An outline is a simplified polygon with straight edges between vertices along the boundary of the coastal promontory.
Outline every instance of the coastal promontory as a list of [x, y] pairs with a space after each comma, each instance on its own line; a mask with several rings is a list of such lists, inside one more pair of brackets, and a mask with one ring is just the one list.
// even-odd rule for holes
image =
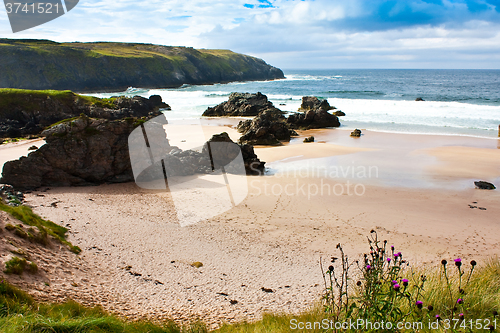
[[103, 42], [89, 43], [59, 43], [46, 40], [32, 40], [0, 39], [0, 87], [28, 89], [68, 89], [79, 92], [98, 91], [115, 91], [124, 90], [130, 86], [146, 88], [169, 88], [178, 87], [184, 84], [210, 84], [237, 81], [270, 80], [284, 78], [283, 71], [268, 64], [261, 59], [227, 50], [195, 49], [188, 47], [166, 46], [152, 44]]

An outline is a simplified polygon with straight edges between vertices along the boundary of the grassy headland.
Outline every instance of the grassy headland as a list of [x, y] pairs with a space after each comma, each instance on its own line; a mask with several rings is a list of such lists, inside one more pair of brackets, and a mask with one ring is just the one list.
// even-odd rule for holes
[[208, 84], [234, 81], [279, 79], [284, 77], [282, 71], [265, 63], [260, 59], [226, 50], [197, 50], [192, 48], [133, 43], [58, 43], [46, 40], [26, 40], [0, 39], [0, 56], [3, 60], [0, 66], [0, 87], [32, 89], [70, 89], [76, 91], [114, 91], [123, 90], [130, 86], [149, 88], [179, 87], [183, 84]]

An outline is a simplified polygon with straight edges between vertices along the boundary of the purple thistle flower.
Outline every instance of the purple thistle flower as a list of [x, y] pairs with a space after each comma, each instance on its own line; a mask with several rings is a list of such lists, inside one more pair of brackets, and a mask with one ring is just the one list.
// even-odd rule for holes
[[396, 285], [395, 283], [393, 287], [397, 292], [400, 288], [400, 285], [396, 283]]
[[396, 254], [395, 252], [394, 257], [397, 258], [398, 256], [397, 252]]
[[460, 319], [463, 319], [464, 318], [464, 314], [462, 313], [460, 313], [459, 316]]
[[402, 253], [400, 252], [399, 252], [396, 254], [400, 257], [402, 257]]
[[371, 268], [370, 264], [369, 266], [368, 264], [366, 267], [367, 270], [370, 270]]
[[462, 304], [463, 302], [463, 301], [460, 297], [457, 301], [458, 304]]
[[404, 287], [408, 286], [408, 284], [409, 280], [405, 279], [402, 280], [404, 286], [406, 286]]
[[460, 268], [461, 264], [462, 266], [461, 258], [458, 258], [454, 260], [456, 266]]
[[423, 305], [423, 302], [421, 301], [416, 301], [416, 304], [417, 308], [422, 309]]
[[394, 250], [394, 246], [391, 246], [391, 250]]
[[387, 262], [390, 263], [391, 262], [391, 258], [387, 258]]
[[435, 317], [438, 321], [439, 320], [441, 319], [440, 315], [436, 314], [438, 315], [435, 315]]
[[391, 281], [392, 285], [398, 284], [397, 283], [397, 281], [395, 280], [393, 280]]

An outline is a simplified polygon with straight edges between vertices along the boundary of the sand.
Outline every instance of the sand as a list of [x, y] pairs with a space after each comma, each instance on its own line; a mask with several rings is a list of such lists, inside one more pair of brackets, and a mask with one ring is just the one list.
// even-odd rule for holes
[[[26, 195], [26, 202], [40, 215], [70, 228], [69, 240], [83, 249], [77, 260], [85, 263], [86, 272], [72, 272], [77, 288], [53, 277], [51, 288], [78, 300], [88, 304], [102, 304], [106, 309], [132, 319], [142, 317], [158, 319], [171, 318], [181, 322], [198, 318], [215, 328], [223, 322], [259, 319], [265, 311], [295, 313], [308, 310], [318, 301], [322, 291], [322, 279], [318, 260], [339, 254], [334, 247], [341, 242], [352, 259], [367, 251], [366, 238], [372, 228], [412, 262], [420, 265], [437, 266], [443, 258], [450, 260], [459, 256], [467, 261], [474, 259], [480, 264], [500, 251], [499, 192], [474, 189], [473, 179], [497, 181], [500, 176], [497, 141], [458, 137], [432, 138], [424, 136], [367, 132], [359, 139], [353, 139], [343, 130], [311, 131], [325, 143], [304, 144], [298, 141], [312, 132], [301, 133], [300, 138], [283, 147], [255, 148], [259, 157], [268, 162], [271, 172], [264, 176], [248, 178], [249, 194], [241, 204], [220, 215], [187, 227], [179, 227], [173, 203], [168, 193], [143, 190], [132, 183], [90, 187], [41, 189]], [[319, 177], [312, 173], [297, 174], [280, 172], [287, 164], [312, 162], [332, 167], [349, 166], [364, 167], [366, 160], [379, 168], [378, 177]], [[215, 125], [209, 131], [235, 130]], [[50, 290], [37, 292], [50, 300]], [[200, 268], [191, 267], [192, 262], [204, 263]], [[196, 207], [197, 199], [192, 197], [192, 205]], [[261, 288], [272, 289], [268, 294]]]

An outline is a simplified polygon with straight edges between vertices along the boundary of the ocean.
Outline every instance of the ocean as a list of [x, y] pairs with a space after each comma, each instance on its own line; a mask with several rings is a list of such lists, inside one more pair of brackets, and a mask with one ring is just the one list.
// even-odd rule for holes
[[[188, 119], [199, 118], [207, 107], [216, 105], [226, 100], [231, 92], [260, 92], [268, 96], [275, 106], [284, 111], [296, 111], [300, 105], [302, 96], [315, 96], [327, 99], [331, 105], [345, 112], [346, 116], [341, 118], [342, 127], [348, 129], [356, 128], [384, 132], [474, 136], [472, 137], [497, 138], [500, 121], [500, 70], [396, 70], [341, 69], [337, 70], [284, 70], [286, 79], [271, 81], [237, 82], [233, 83], [195, 86], [185, 85], [176, 89], [144, 89], [138, 87], [117, 93], [96, 93], [91, 95], [102, 97], [109, 97], [115, 95], [138, 95], [146, 97], [157, 93], [173, 110], [165, 112], [167, 119]], [[425, 101], [415, 101], [419, 97]]]

